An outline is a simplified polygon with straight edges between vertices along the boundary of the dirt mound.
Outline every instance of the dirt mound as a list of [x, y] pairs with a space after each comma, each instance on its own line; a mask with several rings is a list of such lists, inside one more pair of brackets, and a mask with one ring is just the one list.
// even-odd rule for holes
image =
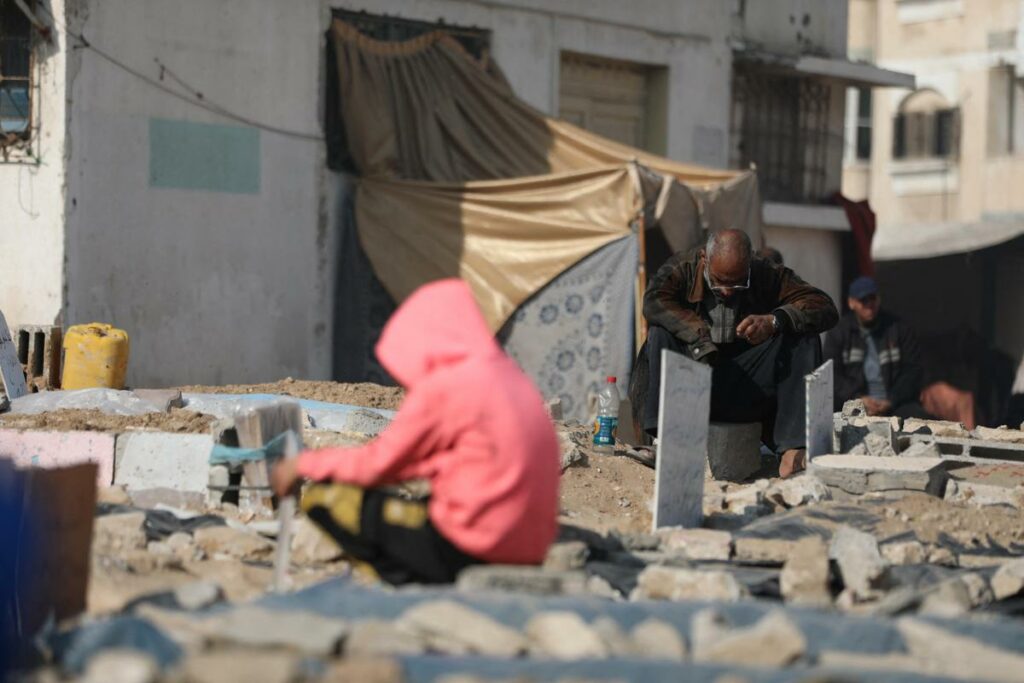
[[612, 530], [634, 533], [650, 532], [652, 521], [651, 503], [654, 489], [654, 470], [624, 456], [612, 456], [589, 454], [586, 464], [569, 467], [562, 475], [560, 493], [561, 521], [605, 533]]
[[205, 433], [210, 431], [210, 426], [216, 419], [212, 416], [181, 409], [173, 409], [168, 413], [148, 413], [140, 415], [117, 415], [104, 413], [97, 409], [64, 409], [37, 414], [14, 414], [8, 413], [0, 415], [0, 427], [9, 429], [63, 431], [87, 431], [120, 432], [138, 430], [150, 430], [179, 433]]
[[290, 377], [276, 382], [259, 384], [213, 386], [195, 385], [175, 387], [181, 391], [194, 393], [275, 394], [291, 396], [296, 398], [384, 409], [396, 410], [404, 396], [404, 390], [400, 387], [392, 387], [369, 383], [343, 383], [327, 381], [295, 380]]

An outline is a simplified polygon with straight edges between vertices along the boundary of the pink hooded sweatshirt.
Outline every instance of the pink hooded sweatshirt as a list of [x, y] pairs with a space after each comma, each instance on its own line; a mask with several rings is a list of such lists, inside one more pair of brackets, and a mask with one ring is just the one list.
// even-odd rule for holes
[[455, 278], [424, 285], [405, 301], [386, 325], [375, 351], [381, 363], [408, 391], [394, 421], [373, 441], [359, 448], [328, 448], [301, 453], [298, 462], [298, 473], [311, 480], [333, 480], [368, 488], [425, 477], [431, 482], [430, 519], [441, 534], [465, 553], [487, 562], [524, 564], [541, 563], [557, 531], [559, 471], [559, 443], [537, 388], [495, 341], [466, 283]]

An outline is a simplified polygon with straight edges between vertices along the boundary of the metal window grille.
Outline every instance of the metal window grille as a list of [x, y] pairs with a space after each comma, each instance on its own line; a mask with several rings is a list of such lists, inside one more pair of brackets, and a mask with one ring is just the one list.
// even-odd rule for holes
[[951, 158], [957, 156], [959, 145], [960, 116], [958, 108], [949, 108], [928, 112], [901, 112], [896, 115], [894, 123], [894, 137], [893, 156], [897, 159]]
[[32, 37], [30, 21], [12, 0], [0, 0], [0, 144], [8, 140], [26, 139], [31, 131], [31, 107]]
[[829, 158], [841, 158], [842, 137], [830, 134], [829, 123], [832, 94], [830, 85], [815, 79], [778, 74], [751, 67], [739, 67], [734, 72], [733, 87], [732, 132], [734, 142], [732, 164], [738, 168], [756, 164], [763, 196], [772, 201], [804, 203], [823, 201], [826, 197], [827, 168]]

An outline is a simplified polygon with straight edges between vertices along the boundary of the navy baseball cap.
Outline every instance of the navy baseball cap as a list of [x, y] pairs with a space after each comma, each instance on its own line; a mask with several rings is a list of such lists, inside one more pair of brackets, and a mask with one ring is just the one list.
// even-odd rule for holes
[[878, 292], [878, 286], [874, 279], [868, 276], [861, 276], [852, 282], [849, 288], [849, 297], [859, 300], [861, 300], [871, 295], [876, 295]]

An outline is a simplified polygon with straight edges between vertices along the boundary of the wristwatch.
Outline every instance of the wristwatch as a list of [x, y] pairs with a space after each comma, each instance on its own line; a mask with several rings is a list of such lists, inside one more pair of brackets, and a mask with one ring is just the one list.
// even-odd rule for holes
[[773, 313], [772, 318], [773, 336], [774, 335], [778, 334], [781, 328], [778, 316]]

